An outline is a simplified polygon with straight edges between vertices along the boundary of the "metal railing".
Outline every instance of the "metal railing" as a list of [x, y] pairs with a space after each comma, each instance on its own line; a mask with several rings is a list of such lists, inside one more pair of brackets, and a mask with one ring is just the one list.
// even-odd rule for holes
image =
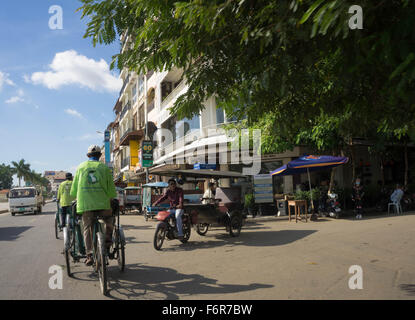
[[130, 78], [130, 73], [128, 73], [127, 77], [124, 82], [119, 94], [119, 96], [121, 96], [125, 88], [129, 82]]
[[122, 120], [126, 113], [130, 110], [131, 106], [131, 104], [129, 101], [124, 107], [122, 110], [121, 114], [120, 115], [120, 121]]
[[182, 90], [185, 84], [185, 81], [182, 80], [169, 94], [162, 99], [161, 108], [162, 109], [164, 109], [174, 98], [180, 90]]

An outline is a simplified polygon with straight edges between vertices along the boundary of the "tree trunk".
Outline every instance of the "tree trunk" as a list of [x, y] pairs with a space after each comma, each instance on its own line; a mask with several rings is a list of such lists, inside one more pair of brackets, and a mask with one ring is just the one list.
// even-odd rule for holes
[[328, 193], [331, 193], [334, 186], [334, 182], [335, 172], [336, 168], [332, 168], [331, 171], [330, 183], [329, 186]]
[[407, 141], [405, 141], [404, 149], [405, 165], [404, 183], [405, 190], [406, 189], [408, 182], [408, 154]]
[[384, 163], [382, 155], [380, 158], [380, 165], [381, 175], [382, 187], [386, 186], [385, 185], [385, 180], [384, 169], [384, 165], [383, 165]]
[[351, 160], [352, 168], [352, 179], [351, 183], [353, 183], [355, 180], [356, 172], [355, 155], [354, 149], [352, 145], [350, 145], [350, 149], [352, 161]]

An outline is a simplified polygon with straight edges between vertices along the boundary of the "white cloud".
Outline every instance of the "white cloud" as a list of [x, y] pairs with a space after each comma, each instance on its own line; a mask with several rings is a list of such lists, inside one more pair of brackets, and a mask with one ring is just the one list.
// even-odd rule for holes
[[9, 74], [5, 73], [4, 73], [0, 71], [0, 91], [1, 91], [4, 84], [6, 84], [11, 86], [15, 86], [14, 82], [13, 81], [9, 79]]
[[18, 89], [17, 92], [17, 96], [14, 96], [9, 99], [5, 101], [5, 103], [10, 104], [12, 104], [20, 102], [24, 102], [26, 101], [22, 98], [24, 95], [24, 91], [22, 89]]
[[5, 101], [5, 103], [10, 104], [12, 104], [20, 102], [24, 102], [24, 99], [19, 96], [15, 96], [13, 97], [12, 97], [9, 99]]
[[[117, 77], [110, 73], [109, 66], [104, 59], [97, 61], [89, 58], [83, 55], [79, 54], [74, 50], [67, 50], [69, 51], [60, 52], [56, 54], [51, 64], [49, 65], [50, 71], [44, 72], [35, 72], [30, 77], [30, 81], [35, 84], [40, 84], [45, 86], [50, 89], [58, 89], [66, 85], [73, 85], [73, 84], [89, 88], [95, 91], [102, 91], [115, 92], [119, 91], [122, 85], [121, 80]], [[29, 80], [29, 76], [25, 76], [25, 81]]]
[[81, 118], [84, 118], [79, 112], [73, 109], [65, 109], [65, 113], [66, 113], [73, 116]]

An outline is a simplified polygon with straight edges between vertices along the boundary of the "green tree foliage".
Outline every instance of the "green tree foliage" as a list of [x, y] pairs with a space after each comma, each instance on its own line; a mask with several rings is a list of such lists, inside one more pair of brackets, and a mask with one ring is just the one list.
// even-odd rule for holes
[[0, 190], [3, 189], [9, 189], [12, 187], [13, 181], [13, 176], [14, 172], [12, 168], [8, 165], [2, 164], [0, 166]]
[[364, 20], [362, 30], [350, 30], [348, 23], [352, 15], [348, 12], [354, 1], [326, 0], [191, 0], [185, 1], [123, 0], [82, 0], [82, 16], [89, 19], [85, 36], [92, 38], [93, 44], [115, 42], [122, 34], [129, 33], [133, 40], [126, 46], [127, 50], [113, 57], [113, 66], [124, 67], [141, 72], [149, 70], [167, 70], [175, 66], [184, 69], [184, 77], [190, 89], [177, 100], [172, 110], [179, 118], [191, 116], [200, 112], [206, 99], [215, 95], [219, 106], [225, 109], [227, 114], [240, 119], [249, 116], [241, 125], [263, 129], [263, 152], [284, 151], [299, 143], [311, 144], [316, 150], [341, 150], [352, 136], [373, 136], [373, 132], [384, 132], [398, 138], [414, 137], [415, 107], [415, 18], [415, 3], [408, 0], [360, 1]]
[[30, 164], [26, 163], [24, 159], [22, 159], [18, 162], [12, 161], [12, 164], [15, 175], [16, 174], [19, 181], [19, 188], [21, 185], [21, 180], [22, 178], [26, 180], [29, 176], [31, 171], [30, 168]]

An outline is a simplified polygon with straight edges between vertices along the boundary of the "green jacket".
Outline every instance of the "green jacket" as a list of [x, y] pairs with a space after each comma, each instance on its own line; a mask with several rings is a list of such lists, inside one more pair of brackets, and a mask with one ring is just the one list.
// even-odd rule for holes
[[115, 187], [110, 169], [104, 164], [98, 161], [93, 161], [89, 160], [80, 164], [75, 175], [72, 185], [70, 194], [77, 198], [77, 213], [82, 213], [87, 211], [111, 209], [110, 199], [115, 198], [117, 196]]
[[57, 196], [57, 200], [59, 201], [61, 207], [71, 206], [73, 200], [77, 199], [76, 198], [70, 195], [71, 188], [72, 184], [72, 181], [68, 180], [62, 182], [59, 187]]

